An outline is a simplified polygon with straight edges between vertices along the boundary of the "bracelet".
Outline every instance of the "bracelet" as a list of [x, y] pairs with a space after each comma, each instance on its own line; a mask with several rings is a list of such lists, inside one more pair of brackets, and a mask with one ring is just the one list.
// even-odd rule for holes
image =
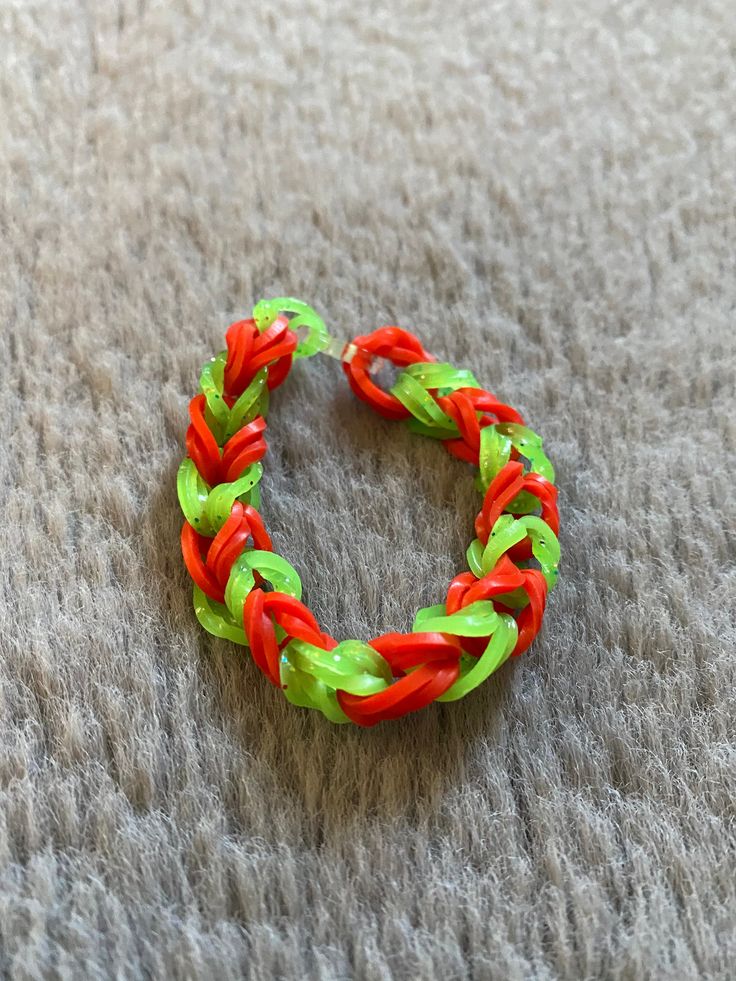
[[[185, 519], [180, 540], [185, 564], [194, 582], [194, 606], [199, 622], [213, 635], [247, 647], [260, 670], [293, 704], [320, 710], [329, 720], [369, 726], [419, 710], [433, 701], [456, 701], [477, 687], [510, 657], [526, 650], [540, 630], [548, 592], [556, 583], [559, 559], [557, 493], [552, 465], [543, 451], [541, 438], [525, 426], [520, 414], [480, 387], [472, 372], [436, 362], [413, 334], [392, 325], [342, 344], [330, 338], [322, 319], [306, 304], [288, 297], [257, 303], [252, 318], [232, 323], [226, 334], [227, 348], [203, 366], [198, 393], [190, 402], [187, 453], [177, 476], [178, 496]], [[450, 454], [477, 467], [476, 486], [483, 496], [467, 558], [469, 569], [452, 579], [443, 604], [418, 610], [411, 633], [386, 633], [367, 642], [352, 640], [337, 641], [323, 631], [301, 598], [302, 586], [296, 570], [275, 552], [259, 511], [269, 393], [286, 379], [294, 359], [321, 352], [339, 357], [354, 394], [388, 419], [407, 420], [412, 431], [441, 440]], [[372, 369], [382, 359], [401, 369], [390, 392], [378, 387]]]

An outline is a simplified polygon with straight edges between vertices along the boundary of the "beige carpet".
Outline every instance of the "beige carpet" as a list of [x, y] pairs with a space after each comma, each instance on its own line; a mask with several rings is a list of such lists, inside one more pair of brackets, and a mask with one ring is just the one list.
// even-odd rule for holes
[[[0, 7], [0, 252], [2, 511], [0, 738], [0, 971], [10, 979], [553, 979], [732, 979], [736, 954], [734, 683], [735, 503], [736, 19], [729, 1], [418, 0], [379, 7], [357, 0], [73, 3], [20, 0]], [[363, 733], [289, 706], [236, 647], [209, 638], [196, 623], [179, 553], [175, 477], [200, 364], [220, 347], [230, 318], [266, 294], [303, 296], [344, 336], [392, 321], [415, 329], [435, 355], [471, 369], [542, 432], [558, 471], [562, 514], [563, 573], [534, 649], [466, 700]], [[307, 601], [338, 638], [409, 628], [416, 607], [438, 601], [462, 561], [478, 500], [467, 471], [434, 444], [381, 421], [353, 400], [334, 361], [301, 362], [272, 402], [263, 512], [280, 551], [301, 570]]]

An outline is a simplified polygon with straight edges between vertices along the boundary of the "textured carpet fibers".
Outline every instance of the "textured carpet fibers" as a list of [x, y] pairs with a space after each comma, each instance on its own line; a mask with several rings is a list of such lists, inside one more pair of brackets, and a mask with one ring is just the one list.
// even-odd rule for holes
[[[0, 290], [2, 537], [0, 700], [0, 973], [9, 978], [325, 979], [732, 978], [736, 950], [734, 651], [736, 421], [734, 409], [736, 19], [731, 1], [414, 0], [382, 9], [359, 0], [16, 2], [0, 7]], [[200, 364], [223, 346], [224, 328], [261, 296], [288, 294], [313, 302], [340, 336], [396, 322], [415, 330], [438, 357], [468, 368], [543, 434], [561, 486], [563, 569], [535, 647], [465, 700], [368, 731], [336, 726], [286, 703], [241, 649], [207, 636], [196, 621], [179, 551], [175, 477]], [[435, 444], [379, 419], [352, 398], [335, 361], [301, 361], [272, 401], [262, 509], [277, 548], [301, 571], [307, 602], [337, 638], [409, 629], [416, 607], [438, 602], [463, 561], [479, 500], [467, 469]]]

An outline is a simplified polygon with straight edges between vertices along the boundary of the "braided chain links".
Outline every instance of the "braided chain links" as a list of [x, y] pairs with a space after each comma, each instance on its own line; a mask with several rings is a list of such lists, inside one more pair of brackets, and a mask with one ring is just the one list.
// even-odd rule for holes
[[[329, 720], [367, 726], [417, 710], [434, 701], [454, 701], [467, 695], [512, 656], [525, 652], [540, 629], [548, 592], [556, 583], [560, 554], [554, 473], [539, 436], [526, 427], [518, 413], [481, 388], [471, 372], [434, 361], [415, 336], [397, 327], [384, 327], [352, 341], [342, 353], [343, 367], [354, 393], [387, 418], [408, 420], [411, 430], [442, 441], [449, 452], [477, 468], [476, 485], [484, 497], [467, 555], [469, 570], [452, 580], [444, 603], [418, 611], [410, 634], [387, 633], [366, 643], [358, 640], [337, 641], [322, 631], [310, 610], [301, 602], [302, 582], [291, 564], [275, 553], [259, 512], [269, 393], [286, 379], [294, 358], [307, 357], [334, 346], [321, 318], [309, 306], [290, 297], [258, 302], [251, 318], [233, 323], [226, 333], [227, 348], [203, 366], [197, 395], [190, 401], [187, 454], [178, 471], [177, 490], [185, 520], [181, 537], [184, 560], [194, 583], [194, 607], [201, 626], [216, 636], [250, 648], [255, 663], [292, 704], [320, 710]], [[377, 387], [370, 374], [375, 359], [386, 359], [402, 370], [389, 393]]]

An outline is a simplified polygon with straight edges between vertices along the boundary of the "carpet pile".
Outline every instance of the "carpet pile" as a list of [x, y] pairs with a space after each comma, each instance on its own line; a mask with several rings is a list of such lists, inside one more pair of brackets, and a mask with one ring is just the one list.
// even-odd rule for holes
[[[588, 979], [730, 978], [736, 961], [734, 682], [736, 515], [735, 333], [736, 27], [731, 2], [414, 0], [391, 6], [336, 0], [48, 2], [21, 0], [0, 9], [0, 323], [0, 425], [3, 491], [0, 692], [0, 974], [10, 979]], [[415, 330], [436, 356], [468, 369], [542, 433], [560, 484], [563, 565], [535, 647], [467, 699], [368, 731], [336, 726], [287, 704], [238, 648], [207, 636], [196, 622], [179, 550], [175, 477], [200, 364], [220, 348], [227, 324], [269, 294], [304, 297], [342, 337], [394, 322]], [[409, 629], [416, 608], [441, 601], [447, 582], [462, 569], [478, 498], [466, 469], [437, 446], [375, 416], [352, 398], [336, 362], [301, 361], [272, 401], [262, 510], [279, 551], [301, 571], [307, 602], [337, 638]]]

